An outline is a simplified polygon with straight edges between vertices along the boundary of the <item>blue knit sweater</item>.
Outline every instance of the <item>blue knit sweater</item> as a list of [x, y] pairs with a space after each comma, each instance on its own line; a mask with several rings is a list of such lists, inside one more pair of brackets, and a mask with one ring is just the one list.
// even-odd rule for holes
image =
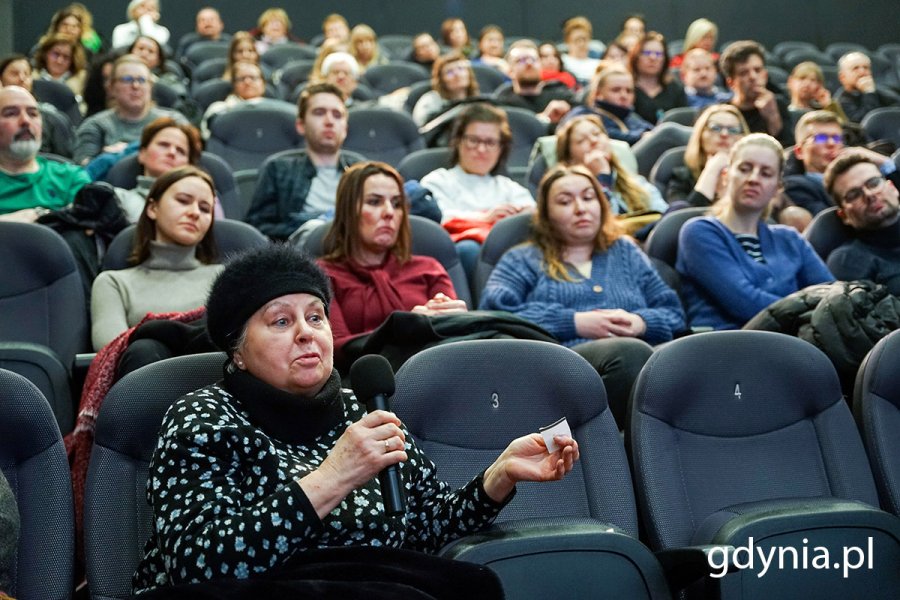
[[544, 269], [543, 255], [538, 248], [530, 244], [514, 248], [505, 253], [492, 272], [481, 297], [480, 308], [507, 311], [534, 322], [553, 334], [567, 347], [591, 340], [577, 336], [574, 317], [576, 313], [598, 309], [622, 309], [642, 317], [647, 327], [642, 339], [653, 345], [667, 341], [685, 327], [684, 314], [676, 293], [664, 283], [642, 251], [628, 238], [618, 238], [607, 252], [594, 254], [590, 279], [585, 279], [571, 266], [569, 272], [575, 282], [559, 281], [548, 276]]
[[810, 285], [834, 281], [834, 277], [810, 245], [792, 227], [759, 223], [758, 234], [761, 250], [766, 262], [760, 263], [751, 259], [730, 230], [715, 217], [698, 217], [689, 220], [680, 231], [676, 267], [682, 278], [681, 294], [687, 310], [690, 325], [726, 329], [740, 328], [760, 311], [779, 299]]

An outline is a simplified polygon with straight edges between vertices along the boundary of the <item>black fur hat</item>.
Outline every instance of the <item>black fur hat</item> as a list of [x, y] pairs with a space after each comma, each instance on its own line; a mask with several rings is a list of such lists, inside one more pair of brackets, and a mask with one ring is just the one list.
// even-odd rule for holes
[[261, 307], [274, 298], [293, 293], [307, 293], [317, 297], [324, 303], [327, 316], [331, 293], [328, 278], [310, 257], [296, 247], [284, 244], [269, 244], [248, 250], [229, 261], [212, 285], [207, 302], [207, 327], [210, 337], [215, 344], [230, 355], [248, 319]]

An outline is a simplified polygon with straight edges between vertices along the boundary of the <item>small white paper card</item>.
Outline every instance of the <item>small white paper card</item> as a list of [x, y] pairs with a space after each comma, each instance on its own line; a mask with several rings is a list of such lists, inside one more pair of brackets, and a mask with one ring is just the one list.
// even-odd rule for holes
[[571, 437], [571, 430], [568, 424], [566, 417], [562, 417], [561, 419], [547, 426], [539, 428], [539, 432], [543, 438], [548, 451], [551, 454], [557, 450], [557, 446], [553, 438], [558, 435], [565, 435]]

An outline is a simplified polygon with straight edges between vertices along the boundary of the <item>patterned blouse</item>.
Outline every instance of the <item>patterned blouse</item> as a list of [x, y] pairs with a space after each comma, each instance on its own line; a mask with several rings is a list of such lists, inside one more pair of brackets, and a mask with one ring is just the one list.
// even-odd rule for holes
[[223, 578], [243, 578], [280, 568], [297, 552], [320, 547], [360, 545], [401, 547], [433, 552], [455, 538], [482, 530], [491, 523], [513, 494], [502, 503], [495, 503], [484, 492], [481, 475], [455, 492], [437, 478], [435, 465], [423, 455], [405, 429], [408, 460], [400, 465], [406, 497], [406, 513], [393, 517], [385, 516], [377, 477], [351, 493], [321, 521], [297, 481], [321, 464], [347, 427], [365, 415], [365, 408], [349, 390], [341, 389], [337, 370], [315, 399], [300, 398], [275, 389], [243, 371], [227, 373], [224, 380], [183, 396], [169, 408], [162, 425], [160, 438], [150, 465], [147, 497], [153, 513], [152, 533], [133, 581], [135, 594], [161, 586]]

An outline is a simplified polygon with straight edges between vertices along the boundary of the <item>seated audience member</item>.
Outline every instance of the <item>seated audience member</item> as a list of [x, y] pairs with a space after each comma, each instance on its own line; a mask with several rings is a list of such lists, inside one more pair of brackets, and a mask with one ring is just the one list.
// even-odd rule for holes
[[214, 102], [208, 106], [201, 119], [201, 130], [203, 139], [210, 138], [209, 123], [217, 114], [248, 101], [257, 100], [265, 96], [266, 86], [262, 70], [258, 64], [250, 62], [238, 62], [233, 67], [231, 79], [232, 91], [224, 100]]
[[117, 196], [129, 222], [137, 222], [144, 211], [149, 192], [156, 179], [169, 170], [187, 165], [197, 165], [202, 151], [202, 144], [198, 130], [190, 124], [177, 122], [169, 117], [161, 117], [146, 125], [141, 136], [137, 156], [141, 171], [137, 178], [136, 186], [132, 189], [116, 189]]
[[377, 42], [377, 37], [374, 30], [370, 26], [363, 24], [358, 24], [351, 31], [349, 46], [350, 53], [357, 61], [360, 71], [363, 72], [371, 66], [388, 64], [389, 58], [382, 53]]
[[[799, 120], [795, 128], [795, 138], [797, 142], [793, 150], [795, 156], [804, 169], [803, 173], [784, 176], [784, 188], [793, 205], [803, 208], [813, 216], [833, 205], [830, 195], [826, 192], [823, 182], [824, 173], [827, 167], [844, 149], [844, 136], [840, 120], [835, 113], [823, 110], [816, 110], [804, 114]], [[889, 157], [884, 157], [885, 161], [890, 161]]]
[[420, 65], [424, 67], [431, 73], [433, 65], [440, 55], [440, 47], [431, 34], [426, 32], [423, 32], [418, 34], [413, 38], [411, 48], [406, 60]]
[[7, 591], [12, 591], [13, 575], [15, 571], [16, 556], [18, 552], [18, 547], [20, 524], [20, 519], [15, 495], [2, 471], [0, 471], [0, 597]]
[[140, 35], [146, 35], [155, 39], [161, 44], [168, 43], [170, 36], [169, 30], [158, 23], [160, 18], [160, 9], [158, 0], [131, 0], [128, 5], [126, 14], [128, 21], [115, 27], [112, 34], [112, 45], [113, 49], [128, 47]]
[[139, 139], [144, 127], [156, 118], [167, 116], [182, 122], [187, 122], [186, 118], [176, 111], [157, 107], [153, 103], [151, 97], [153, 81], [150, 70], [142, 60], [134, 55], [126, 54], [116, 60], [112, 68], [109, 86], [114, 106], [85, 119], [76, 130], [76, 145], [74, 153], [75, 163], [85, 164], [102, 153], [119, 153], [130, 143]]
[[494, 68], [505, 75], [509, 75], [509, 66], [507, 62], [504, 58], [504, 48], [505, 40], [503, 32], [499, 26], [491, 24], [483, 27], [479, 34], [478, 43], [478, 51], [477, 56], [472, 59], [473, 64], [480, 64]]
[[[343, 386], [334, 364], [329, 305], [331, 300], [327, 276], [293, 246], [270, 245], [248, 251], [230, 263], [214, 283], [208, 300], [207, 327], [212, 341], [228, 354], [223, 380], [180, 398], [167, 413], [149, 469], [147, 496], [152, 513], [150, 538], [134, 578], [134, 592], [229, 577], [243, 580], [260, 573], [270, 579], [291, 565], [292, 557], [304, 557], [317, 549], [341, 546], [375, 546], [434, 552], [457, 537], [485, 529], [511, 497], [519, 481], [560, 480], [570, 471], [579, 454], [576, 442], [566, 435], [555, 438], [560, 448], [551, 454], [537, 433], [518, 438], [482, 473], [456, 491], [436, 477], [436, 469], [393, 413], [382, 411], [365, 412], [365, 405]], [[404, 513], [396, 516], [387, 515], [376, 475], [389, 465], [398, 465], [405, 498]], [[397, 554], [375, 548], [366, 557], [374, 566]], [[456, 561], [427, 561], [443, 577]], [[410, 587], [404, 584], [395, 595], [409, 595]], [[240, 532], [236, 548], [230, 531]], [[283, 581], [283, 591], [297, 582]], [[477, 576], [474, 591], [482, 592]]]
[[224, 24], [218, 10], [210, 6], [202, 7], [197, 13], [195, 20], [195, 30], [182, 36], [175, 51], [176, 57], [183, 57], [187, 51], [193, 44], [203, 41], [229, 41], [232, 36], [224, 31]]
[[455, 17], [451, 17], [444, 20], [441, 25], [441, 35], [443, 43], [452, 52], [460, 52], [464, 57], [469, 57], [473, 50], [468, 32], [465, 24], [462, 19]]
[[730, 102], [733, 94], [729, 91], [721, 89], [716, 83], [717, 73], [715, 61], [711, 53], [701, 48], [695, 48], [685, 53], [680, 72], [687, 101], [687, 105], [699, 109], [710, 105]]
[[767, 133], [779, 140], [782, 145], [787, 146], [793, 143], [793, 133], [790, 129], [790, 118], [786, 104], [767, 88], [768, 79], [763, 48], [755, 41], [737, 41], [725, 48], [720, 59], [720, 69], [725, 78], [726, 84], [733, 93], [731, 103], [740, 110], [751, 132]]
[[90, 43], [84, 43], [83, 38], [84, 28], [82, 12], [70, 5], [59, 9], [53, 14], [48, 28], [42, 39], [46, 39], [54, 35], [61, 35], [74, 40], [82, 47], [86, 62], [96, 50], [99, 50], [99, 44], [96, 49], [89, 47]]
[[645, 35], [646, 31], [646, 19], [644, 15], [639, 13], [633, 13], [626, 16], [622, 23], [618, 36], [628, 36], [635, 40], [639, 39]]
[[240, 31], [235, 33], [231, 40], [229, 47], [226, 66], [222, 78], [231, 81], [234, 67], [239, 62], [249, 62], [260, 66], [260, 55], [256, 48], [255, 40], [249, 32], [244, 31]]
[[561, 122], [585, 114], [594, 114], [600, 117], [606, 130], [611, 138], [624, 141], [632, 145], [652, 130], [653, 126], [634, 111], [635, 91], [633, 77], [629, 71], [617, 65], [602, 68], [593, 78], [584, 105], [576, 107], [562, 118]]
[[[572, 74], [564, 69], [562, 55], [556, 45], [550, 42], [544, 42], [539, 46], [538, 50], [540, 58], [541, 78], [544, 81], [559, 81], [571, 89], [577, 88], [577, 82]], [[511, 47], [515, 46], [515, 42]]]
[[435, 62], [432, 71], [432, 89], [421, 96], [414, 106], [412, 118], [420, 127], [446, 111], [460, 101], [479, 95], [479, 87], [474, 73], [468, 60], [461, 53], [452, 52], [438, 58]]
[[[38, 101], [38, 107], [42, 120], [42, 132], [40, 152], [45, 153], [51, 153], [66, 157], [72, 157], [72, 142], [73, 130], [68, 116], [62, 113], [52, 104]], [[20, 54], [14, 54], [0, 59], [0, 86], [15, 86], [20, 87], [31, 93], [33, 88], [32, 67], [27, 57]]]
[[[354, 104], [353, 95], [359, 85], [360, 68], [357, 62], [351, 54], [339, 51], [328, 54], [321, 63], [321, 81], [335, 86], [343, 93], [348, 107]], [[313, 83], [320, 81], [316, 79]]]
[[635, 112], [649, 123], [654, 124], [659, 120], [664, 112], [672, 108], [687, 106], [687, 98], [681, 84], [670, 75], [668, 65], [668, 52], [664, 37], [656, 32], [649, 32], [632, 47], [629, 53], [628, 64], [635, 81]]
[[692, 206], [710, 206], [723, 194], [725, 181], [723, 174], [728, 165], [730, 148], [740, 139], [749, 133], [748, 128], [739, 110], [731, 104], [717, 104], [709, 107], [700, 114], [695, 123], [684, 154], [684, 166], [675, 167], [666, 188], [666, 200], [671, 204], [682, 200]]
[[626, 232], [631, 234], [647, 224], [650, 211], [662, 215], [669, 207], [657, 188], [640, 175], [622, 168], [610, 147], [610, 140], [599, 117], [592, 115], [584, 115], [569, 120], [557, 132], [557, 157], [560, 163], [569, 166], [582, 165], [597, 178], [614, 215], [619, 215]]
[[349, 43], [351, 32], [348, 21], [341, 15], [337, 13], [330, 13], [323, 21], [322, 25], [323, 43], [330, 42], [345, 44]]
[[87, 75], [85, 51], [77, 39], [61, 34], [55, 34], [42, 38], [35, 53], [33, 61], [38, 79], [57, 81], [65, 84], [79, 100], [83, 92]]
[[836, 114], [843, 124], [848, 120], [842, 108], [832, 97], [825, 84], [824, 75], [820, 66], [811, 61], [805, 61], [796, 65], [788, 78], [787, 85], [791, 98], [789, 108], [796, 110], [827, 110]]
[[442, 223], [455, 239], [461, 260], [467, 273], [473, 273], [480, 245], [490, 228], [496, 221], [534, 207], [534, 200], [528, 190], [501, 173], [512, 144], [512, 135], [506, 114], [500, 109], [484, 103], [475, 103], [465, 107], [454, 122], [450, 143], [452, 168], [440, 168], [422, 177], [421, 185], [431, 191], [442, 213]]
[[265, 162], [260, 171], [252, 202], [245, 220], [274, 240], [284, 240], [306, 222], [333, 210], [338, 183], [344, 171], [359, 159], [354, 155], [345, 155], [340, 151], [347, 132], [347, 110], [341, 90], [330, 84], [322, 83], [308, 86], [300, 96], [298, 103], [297, 131], [305, 137], [305, 150]]
[[345, 172], [338, 187], [334, 221], [324, 243], [325, 256], [319, 263], [329, 277], [334, 297], [330, 306], [330, 315], [336, 355], [340, 357], [345, 343], [352, 338], [375, 330], [393, 311], [410, 311], [425, 314], [443, 314], [466, 311], [465, 303], [457, 299], [450, 277], [438, 261], [431, 257], [411, 255], [408, 204], [404, 193], [402, 177], [391, 166], [378, 162], [356, 163]]
[[255, 46], [258, 54], [262, 55], [273, 46], [293, 42], [300, 42], [291, 34], [292, 23], [286, 11], [281, 8], [269, 8], [260, 15], [254, 32]]
[[84, 117], [88, 118], [109, 108], [113, 108], [114, 104], [111, 83], [111, 74], [115, 62], [122, 54], [122, 50], [96, 55], [93, 59], [89, 68], [83, 96], [84, 104]]
[[63, 208], [72, 202], [78, 190], [91, 180], [86, 172], [79, 166], [47, 159], [37, 155], [41, 147], [42, 131], [42, 122], [37, 102], [26, 89], [15, 86], [0, 87], [0, 220], [34, 222], [40, 216], [52, 210]]
[[607, 47], [602, 57], [603, 64], [617, 64], [625, 68], [628, 68], [628, 60], [629, 48], [636, 43], [637, 38], [629, 38], [631, 43], [627, 44], [619, 38], [615, 38]]
[[892, 161], [873, 152], [853, 148], [832, 161], [825, 173], [825, 186], [839, 208], [838, 215], [852, 230], [854, 238], [832, 251], [828, 258], [828, 267], [838, 280], [867, 279], [886, 286], [891, 294], [900, 297], [900, 201], [898, 191], [900, 175]]
[[187, 96], [187, 90], [185, 82], [180, 73], [170, 68], [164, 48], [158, 41], [149, 36], [139, 35], [128, 49], [128, 53], [137, 56], [147, 65], [155, 79], [153, 84], [162, 83], [173, 89], [181, 97]]
[[213, 232], [215, 190], [211, 177], [193, 166], [184, 166], [166, 172], [155, 181], [148, 194], [147, 201], [137, 224], [131, 261], [134, 266], [127, 269], [101, 272], [94, 281], [91, 297], [92, 342], [97, 351], [124, 331], [140, 322], [146, 314], [190, 310], [203, 305], [210, 286], [222, 265], [213, 264], [216, 258], [216, 247]]
[[718, 28], [715, 23], [705, 18], [699, 18], [689, 25], [685, 35], [683, 46], [682, 53], [672, 57], [669, 66], [675, 68], [681, 67], [689, 52], [695, 49], [700, 49], [704, 50], [711, 55], [713, 61], [717, 61], [720, 57], [715, 51], [716, 44], [718, 36]]
[[[79, 38], [83, 46], [87, 52], [93, 55], [102, 51], [104, 46], [104, 42], [93, 26], [93, 15], [84, 4], [77, 2], [72, 2], [57, 13], [62, 14], [69, 12], [79, 18], [81, 27]], [[60, 22], [66, 21], [63, 18]], [[61, 28], [54, 28], [55, 31]]]
[[600, 62], [598, 58], [590, 57], [589, 52], [589, 47], [593, 34], [592, 24], [586, 17], [578, 16], [566, 20], [563, 26], [563, 39], [567, 47], [567, 51], [563, 56], [563, 65], [566, 71], [572, 73], [580, 85], [586, 85], [592, 78]]
[[619, 426], [624, 426], [625, 412], [632, 383], [652, 351], [650, 345], [667, 341], [684, 328], [684, 317], [677, 294], [664, 283], [647, 258], [634, 242], [620, 232], [617, 221], [595, 177], [584, 167], [559, 165], [546, 174], [540, 183], [531, 241], [527, 244], [507, 251], [493, 270], [481, 296], [480, 309], [508, 311], [538, 324], [588, 360], [603, 378], [611, 409]]
[[575, 97], [571, 90], [559, 80], [543, 80], [539, 52], [535, 43], [528, 39], [514, 42], [507, 53], [506, 61], [511, 79], [511, 84], [500, 88], [495, 94], [496, 100], [503, 105], [524, 108], [533, 112], [544, 122], [554, 125], [575, 105]]
[[688, 221], [680, 231], [676, 267], [682, 279], [681, 295], [686, 307], [691, 328], [730, 329], [740, 328], [760, 311], [776, 301], [809, 285], [833, 281], [834, 277], [806, 240], [794, 228], [783, 225], [768, 225], [766, 221], [771, 201], [778, 191], [784, 163], [783, 148], [774, 138], [765, 134], [749, 134], [736, 143], [731, 148], [723, 198], [714, 206], [714, 216], [697, 217]]
[[841, 57], [838, 62], [838, 76], [842, 87], [837, 93], [835, 99], [843, 109], [848, 119], [855, 123], [859, 123], [867, 113], [877, 108], [900, 105], [900, 97], [888, 90], [877, 88], [871, 69], [871, 58], [860, 52], [850, 52]]

